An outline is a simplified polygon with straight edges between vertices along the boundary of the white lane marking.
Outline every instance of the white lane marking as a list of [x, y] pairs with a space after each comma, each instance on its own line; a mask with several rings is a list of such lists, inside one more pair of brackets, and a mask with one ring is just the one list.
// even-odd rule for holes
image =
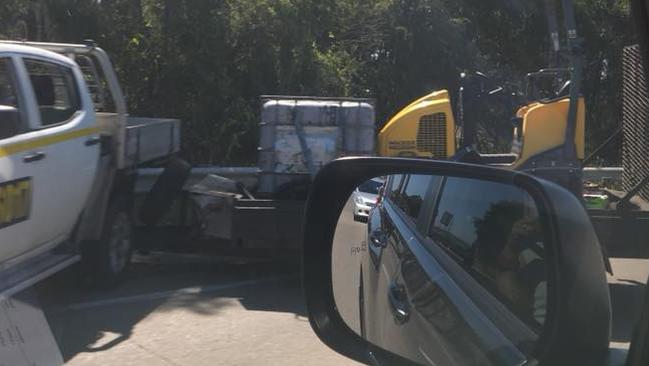
[[436, 366], [437, 365], [428, 355], [421, 347], [422, 346], [418, 346], [418, 349], [421, 355], [428, 361], [430, 365]]
[[387, 270], [385, 266], [386, 265], [382, 263], [381, 266], [381, 268], [387, 280], [390, 280], [391, 277]]
[[70, 310], [80, 310], [104, 306], [120, 304], [125, 304], [143, 301], [148, 301], [187, 295], [197, 295], [211, 293], [234, 288], [266, 283], [287, 279], [298, 278], [298, 275], [287, 275], [268, 278], [266, 279], [241, 281], [217, 285], [205, 286], [197, 286], [165, 291], [142, 294], [130, 296], [104, 299], [92, 301], [73, 304], [64, 307]]

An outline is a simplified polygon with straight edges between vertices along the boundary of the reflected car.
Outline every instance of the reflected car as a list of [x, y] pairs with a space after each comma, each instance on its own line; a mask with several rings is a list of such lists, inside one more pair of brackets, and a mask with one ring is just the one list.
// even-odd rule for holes
[[376, 205], [380, 190], [384, 183], [384, 180], [380, 178], [374, 178], [365, 182], [355, 189], [352, 194], [353, 206], [353, 215], [355, 221], [366, 222], [370, 211]]
[[[421, 364], [446, 365], [497, 365], [522, 364], [532, 350], [544, 323], [546, 312], [546, 286], [543, 242], [539, 231], [539, 217], [533, 200], [523, 191], [504, 184], [460, 178], [423, 175], [396, 175], [388, 178], [380, 205], [370, 212], [367, 228], [368, 250], [361, 262], [361, 286], [359, 292], [360, 331], [363, 337], [372, 343]], [[467, 322], [467, 318], [489, 317], [489, 325]], [[508, 309], [497, 312], [478, 310], [470, 304], [486, 304], [485, 309]]]

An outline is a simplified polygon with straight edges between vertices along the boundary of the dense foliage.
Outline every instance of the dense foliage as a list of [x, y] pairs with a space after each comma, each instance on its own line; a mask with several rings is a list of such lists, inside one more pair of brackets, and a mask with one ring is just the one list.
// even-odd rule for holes
[[[379, 126], [407, 102], [433, 89], [446, 88], [456, 92], [459, 72], [478, 69], [493, 77], [496, 82], [521, 87], [527, 72], [547, 66], [549, 44], [543, 0], [150, 0], [3, 0], [0, 4], [0, 38], [74, 42], [89, 38], [94, 39], [111, 54], [126, 92], [132, 115], [179, 117], [184, 121], [185, 153], [195, 163], [224, 164], [253, 164], [256, 160], [258, 101], [259, 94], [283, 94], [372, 97], [376, 99]], [[620, 54], [623, 46], [633, 43], [626, 0], [575, 0], [580, 30], [585, 42], [586, 71], [584, 92], [588, 105], [587, 127], [588, 145], [591, 149], [606, 138], [620, 121]], [[493, 149], [506, 144], [509, 122], [505, 117], [484, 124], [483, 133], [491, 137]], [[613, 152], [605, 162], [613, 162], [618, 158]]]

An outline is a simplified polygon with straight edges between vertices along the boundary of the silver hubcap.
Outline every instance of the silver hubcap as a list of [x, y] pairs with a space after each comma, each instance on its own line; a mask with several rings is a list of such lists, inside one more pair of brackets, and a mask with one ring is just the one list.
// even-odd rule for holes
[[127, 215], [122, 212], [117, 215], [112, 225], [109, 246], [110, 265], [113, 272], [118, 273], [122, 271], [126, 266], [128, 262], [131, 245], [131, 226]]

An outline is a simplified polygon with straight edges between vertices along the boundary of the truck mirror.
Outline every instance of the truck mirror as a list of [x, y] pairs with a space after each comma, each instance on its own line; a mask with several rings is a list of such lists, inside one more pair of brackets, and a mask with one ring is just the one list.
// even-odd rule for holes
[[[306, 211], [303, 261], [306, 301], [311, 324], [318, 336], [333, 349], [358, 361], [391, 364], [513, 365], [527, 363], [564, 364], [566, 360], [598, 360], [608, 351], [611, 310], [603, 260], [596, 235], [584, 208], [573, 194], [557, 185], [525, 174], [491, 167], [453, 162], [386, 158], [348, 158], [335, 161], [324, 167], [314, 180]], [[381, 185], [384, 189], [382, 201], [375, 204]]]

